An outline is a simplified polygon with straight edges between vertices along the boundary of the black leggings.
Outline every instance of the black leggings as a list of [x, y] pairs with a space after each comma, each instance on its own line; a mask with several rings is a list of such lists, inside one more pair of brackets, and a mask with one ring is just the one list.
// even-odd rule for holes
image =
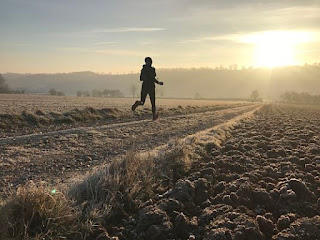
[[144, 105], [147, 95], [149, 94], [150, 99], [152, 107], [152, 112], [154, 116], [156, 113], [155, 96], [155, 87], [151, 87], [147, 88], [148, 87], [142, 87], [141, 94], [141, 100], [139, 105]]

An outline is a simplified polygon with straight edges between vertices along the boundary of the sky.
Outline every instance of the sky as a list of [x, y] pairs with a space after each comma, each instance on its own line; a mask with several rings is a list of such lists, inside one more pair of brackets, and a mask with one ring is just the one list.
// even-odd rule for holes
[[245, 66], [271, 66], [320, 62], [320, 0], [270, 0], [266, 1], [258, 0], [196, 0], [86, 0], [0, 0], [0, 72], [33, 73], [45, 73], [87, 71], [110, 73], [139, 72], [146, 56], [152, 57], [155, 68], [163, 68], [216, 67], [221, 65], [225, 67], [236, 64], [240, 67]]

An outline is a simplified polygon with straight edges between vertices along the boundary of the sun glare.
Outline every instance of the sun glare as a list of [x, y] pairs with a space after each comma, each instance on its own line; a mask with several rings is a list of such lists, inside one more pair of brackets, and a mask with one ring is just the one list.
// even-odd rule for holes
[[257, 66], [268, 67], [272, 67], [289, 65], [293, 65], [296, 63], [294, 57], [294, 46], [291, 44], [286, 44], [283, 42], [279, 42], [273, 39], [269, 39], [269, 41], [262, 41], [257, 44], [256, 47], [254, 59], [255, 63]]
[[312, 38], [311, 33], [306, 32], [284, 31], [267, 31], [269, 32], [264, 32], [246, 36], [242, 38], [242, 42], [253, 44], [256, 46], [254, 57], [254, 65], [258, 67], [275, 67], [280, 66], [293, 65], [298, 64], [298, 60], [295, 57], [295, 53], [297, 50], [299, 44], [307, 42]]

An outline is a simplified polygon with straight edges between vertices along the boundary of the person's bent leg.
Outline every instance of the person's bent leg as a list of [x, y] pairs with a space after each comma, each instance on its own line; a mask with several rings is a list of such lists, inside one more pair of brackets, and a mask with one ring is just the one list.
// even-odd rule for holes
[[147, 93], [144, 88], [142, 88], [141, 93], [141, 97], [140, 101], [138, 100], [133, 104], [131, 109], [133, 110], [131, 111], [135, 111], [135, 109], [140, 105], [144, 105], [147, 94]]

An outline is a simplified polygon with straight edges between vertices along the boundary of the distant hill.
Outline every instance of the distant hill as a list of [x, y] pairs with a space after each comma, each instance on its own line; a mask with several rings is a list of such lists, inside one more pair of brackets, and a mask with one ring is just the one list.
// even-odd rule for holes
[[[163, 93], [163, 97], [194, 98], [192, 97], [217, 98], [246, 98], [250, 96], [251, 92], [255, 89], [259, 91], [261, 96], [265, 98], [272, 98], [277, 97], [286, 91], [307, 92], [314, 94], [320, 94], [320, 65], [308, 65], [306, 66], [294, 66], [271, 69], [262, 68], [256, 69], [246, 69], [236, 70], [199, 68], [185, 69], [158, 69], [157, 74], [161, 81], [165, 82], [164, 87], [159, 87]], [[10, 73], [2, 74], [10, 88], [17, 90], [25, 90], [26, 92], [41, 93], [47, 93], [51, 87], [64, 92], [68, 95], [75, 95], [77, 91], [90, 91], [94, 89], [118, 89], [123, 92], [126, 96], [132, 96], [131, 90], [133, 85], [137, 85], [138, 89], [137, 94], [140, 90], [139, 74], [123, 74], [119, 75], [107, 74], [100, 74], [86, 71], [88, 72], [59, 73], [53, 74], [20, 74]]]
[[45, 74], [17, 74], [13, 73], [3, 74], [3, 76], [7, 81], [10, 88], [20, 90], [26, 90], [26, 92], [39, 93], [46, 93], [52, 88], [62, 91], [69, 95], [75, 95], [77, 91], [82, 91], [86, 90], [90, 91], [94, 89], [121, 89], [129, 91], [130, 86], [135, 82], [134, 79], [137, 79], [138, 75], [132, 76], [135, 74], [127, 75], [103, 75], [91, 72], [75, 72], [73, 73], [67, 73]]

